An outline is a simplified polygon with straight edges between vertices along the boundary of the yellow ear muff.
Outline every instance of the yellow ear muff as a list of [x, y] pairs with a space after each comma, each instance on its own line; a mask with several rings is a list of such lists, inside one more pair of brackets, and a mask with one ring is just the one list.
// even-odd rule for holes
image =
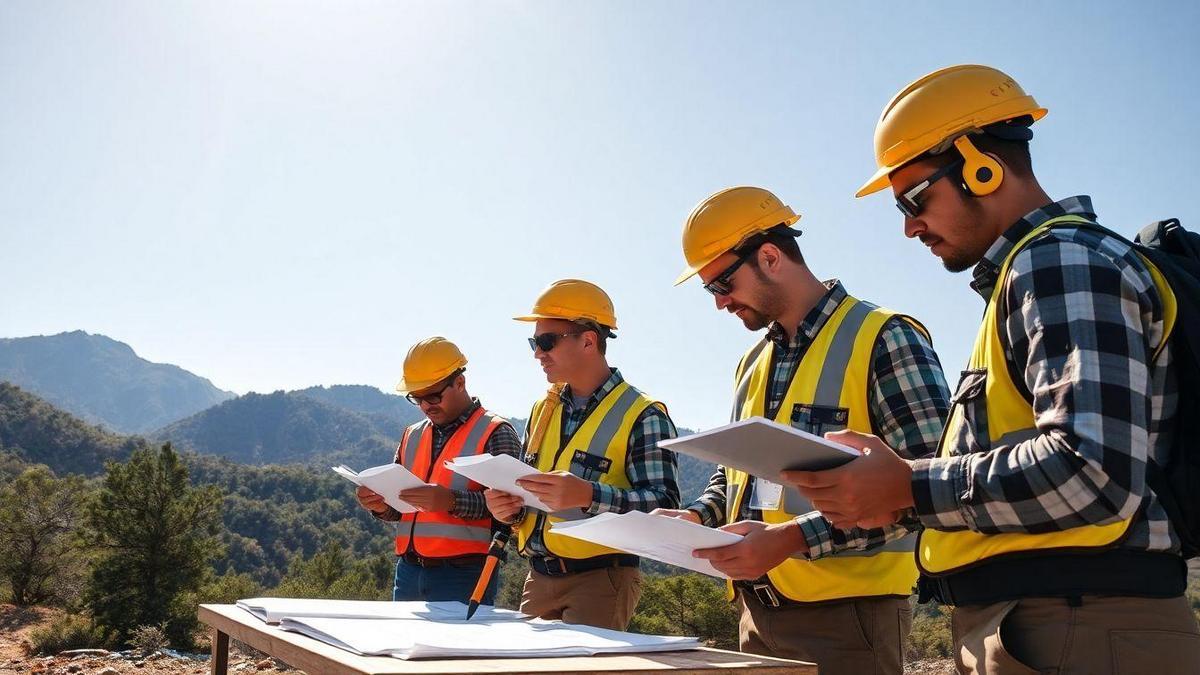
[[976, 148], [966, 135], [961, 135], [953, 141], [954, 145], [964, 160], [962, 175], [964, 185], [974, 196], [982, 196], [990, 194], [998, 188], [1003, 180], [1003, 169], [1000, 163], [992, 157], [985, 154]]

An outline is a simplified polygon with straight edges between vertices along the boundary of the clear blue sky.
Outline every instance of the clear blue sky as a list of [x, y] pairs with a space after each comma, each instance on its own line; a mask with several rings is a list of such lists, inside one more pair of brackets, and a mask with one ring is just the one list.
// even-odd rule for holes
[[1051, 114], [1036, 126], [1035, 167], [1051, 195], [1093, 194], [1103, 223], [1129, 233], [1146, 221], [1174, 215], [1199, 228], [1196, 124], [1200, 117], [1196, 3], [1012, 2], [983, 12], [978, 3], [456, 2], [36, 2], [0, 3], [0, 337], [83, 329], [121, 339], [152, 360], [176, 363], [238, 393], [347, 382], [393, 388], [407, 346], [424, 336], [443, 333], [468, 352], [470, 388], [501, 413], [523, 416], [545, 385], [524, 341], [530, 326], [511, 321], [551, 279], [572, 276], [596, 281], [614, 297], [621, 331], [609, 355], [631, 381], [667, 402], [679, 424], [705, 428], [725, 421], [735, 360], [754, 339], [733, 316], [717, 312], [698, 284], [671, 287], [682, 264], [679, 231], [690, 209], [711, 192], [737, 183], [767, 186], [803, 215], [801, 246], [818, 277], [840, 277], [856, 295], [913, 314], [928, 324], [952, 380], [964, 361], [982, 306], [962, 275], [951, 275], [918, 243], [902, 238], [900, 215], [884, 195], [856, 201], [851, 195], [872, 170], [871, 136], [881, 108], [896, 90], [931, 69], [962, 62], [994, 64], [1016, 78]]

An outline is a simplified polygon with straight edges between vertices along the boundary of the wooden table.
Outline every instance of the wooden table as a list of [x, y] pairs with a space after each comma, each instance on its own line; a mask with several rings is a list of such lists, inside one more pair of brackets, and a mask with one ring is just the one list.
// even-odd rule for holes
[[212, 675], [226, 675], [228, 668], [229, 639], [232, 638], [313, 675], [332, 673], [357, 673], [374, 675], [444, 673], [601, 673], [620, 675], [633, 671], [669, 670], [685, 674], [705, 674], [730, 669], [738, 669], [748, 674], [767, 673], [774, 675], [793, 673], [816, 675], [818, 669], [813, 664], [707, 648], [695, 650], [638, 654], [620, 654], [584, 657], [413, 660], [407, 661], [390, 657], [360, 656], [297, 633], [288, 632], [267, 624], [235, 605], [199, 605], [198, 618], [213, 629], [211, 671]]

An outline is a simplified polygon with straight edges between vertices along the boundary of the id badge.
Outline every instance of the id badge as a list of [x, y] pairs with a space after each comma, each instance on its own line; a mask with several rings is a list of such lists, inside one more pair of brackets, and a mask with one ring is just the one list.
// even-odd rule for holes
[[778, 510], [781, 506], [783, 486], [780, 484], [758, 478], [756, 478], [752, 492], [750, 505], [752, 509], [767, 511]]

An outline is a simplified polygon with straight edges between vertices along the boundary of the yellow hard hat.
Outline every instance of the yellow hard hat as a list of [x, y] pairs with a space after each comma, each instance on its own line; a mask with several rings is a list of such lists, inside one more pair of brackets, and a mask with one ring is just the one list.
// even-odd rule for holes
[[958, 65], [939, 70], [922, 77], [902, 90], [885, 106], [875, 130], [874, 145], [878, 169], [858, 191], [855, 197], [861, 197], [887, 187], [889, 174], [948, 140], [993, 124], [1029, 115], [1035, 121], [1042, 118], [1047, 112], [1011, 77], [997, 69], [979, 65]]
[[556, 281], [546, 288], [536, 299], [530, 314], [513, 317], [518, 321], [534, 322], [540, 319], [563, 319], [572, 321], [585, 320], [594, 322], [611, 329], [617, 329], [615, 313], [612, 301], [601, 288], [589, 282], [576, 279], [565, 279]]
[[456, 345], [443, 337], [436, 336], [422, 340], [411, 347], [407, 353], [403, 366], [403, 377], [395, 389], [401, 393], [419, 391], [435, 384], [467, 365], [467, 360]]
[[695, 275], [698, 271], [726, 252], [734, 248], [751, 236], [779, 225], [792, 225], [801, 217], [769, 191], [758, 187], [741, 186], [722, 190], [705, 199], [692, 211], [683, 228], [682, 245], [687, 266], [674, 283], [678, 285]]

